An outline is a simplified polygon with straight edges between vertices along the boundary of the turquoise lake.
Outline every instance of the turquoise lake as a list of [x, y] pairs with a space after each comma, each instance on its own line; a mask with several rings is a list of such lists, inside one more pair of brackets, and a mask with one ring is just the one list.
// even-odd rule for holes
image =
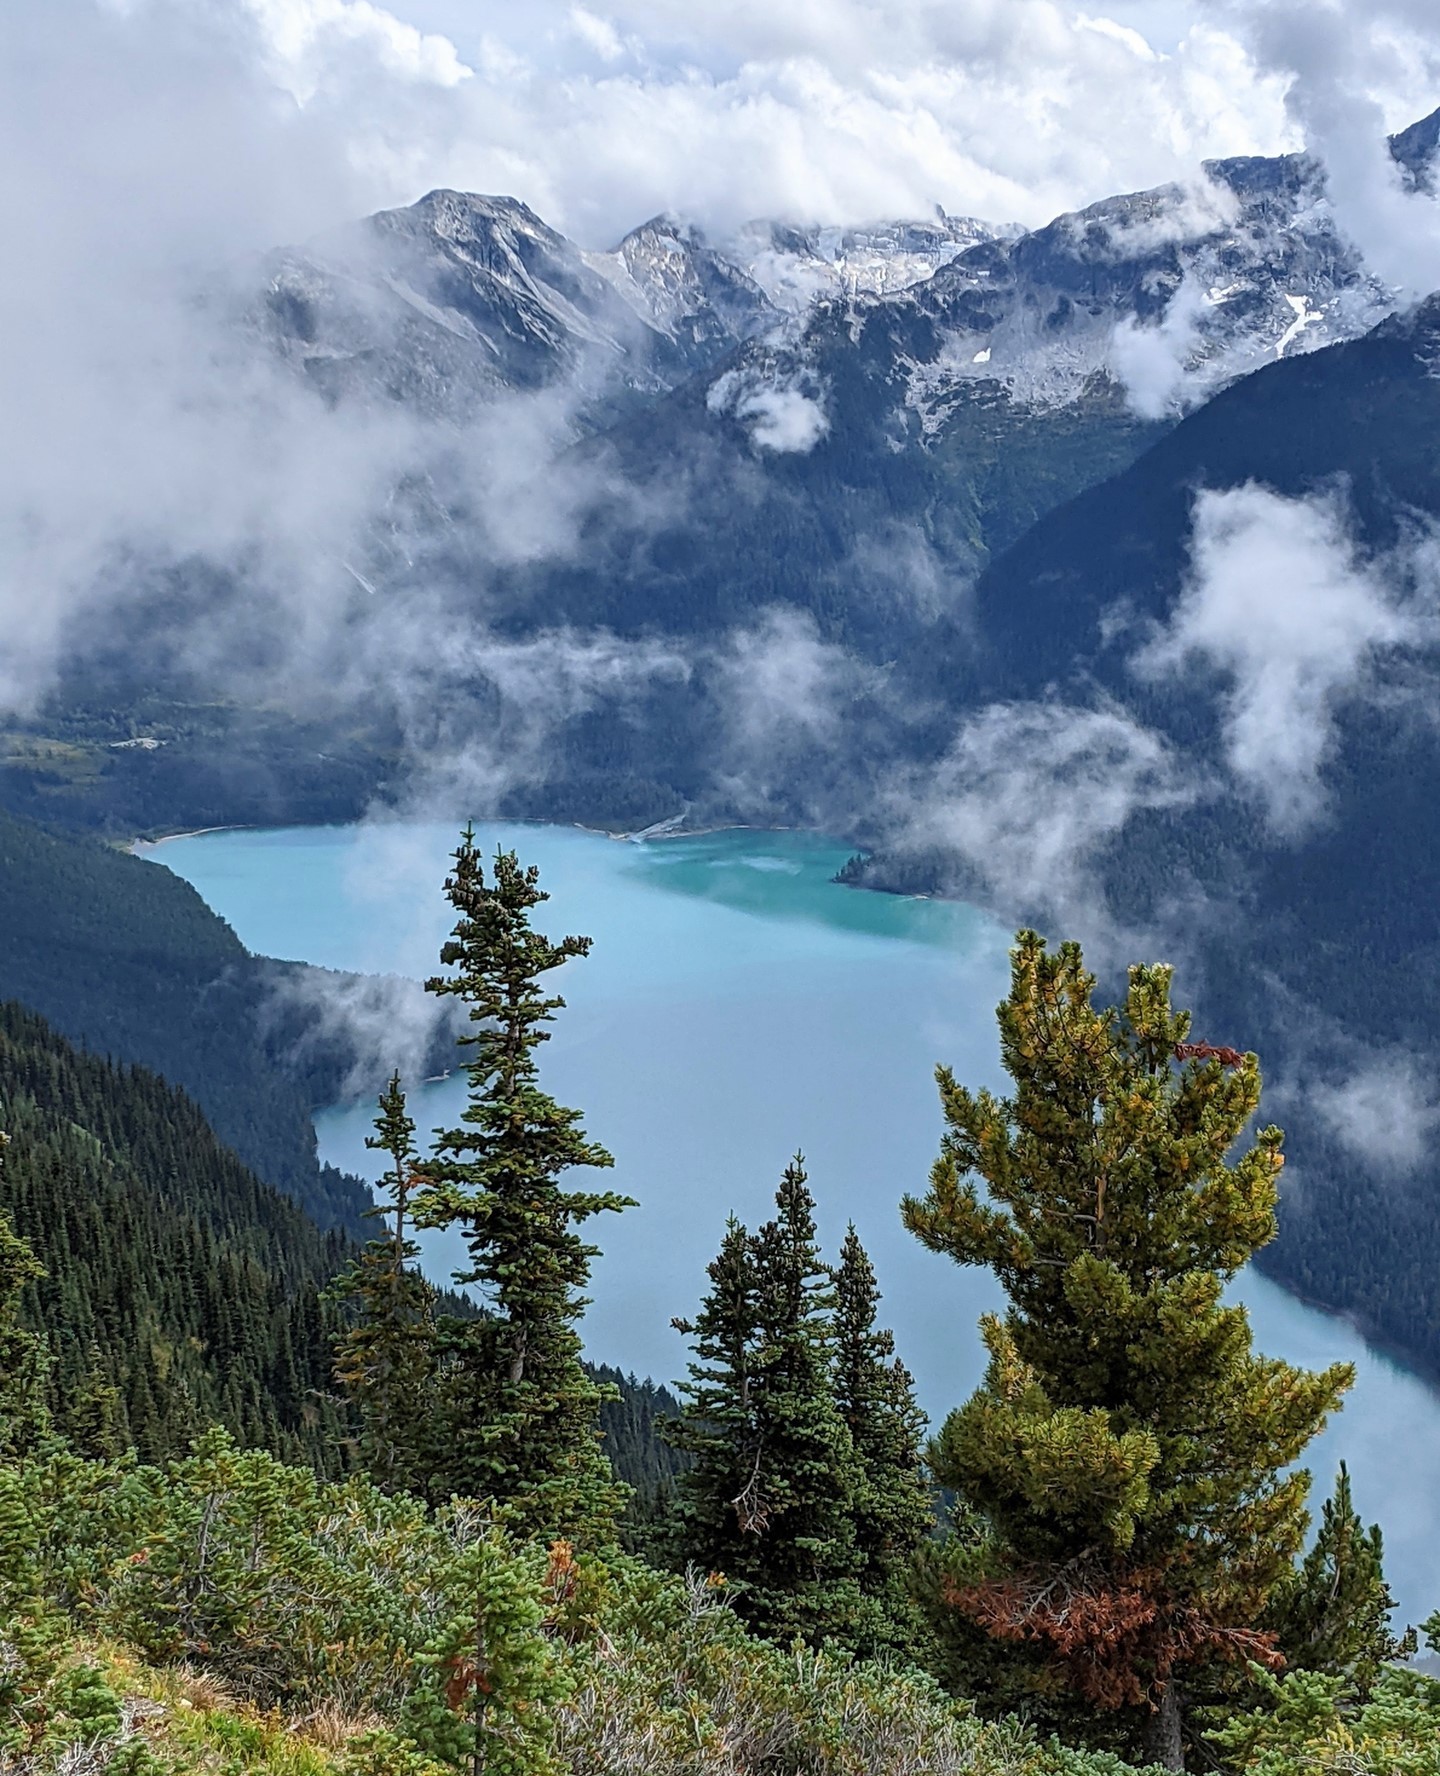
[[[969, 1394], [983, 1367], [975, 1320], [1001, 1300], [993, 1280], [923, 1251], [899, 1224], [898, 1198], [924, 1189], [941, 1130], [932, 1069], [943, 1060], [968, 1084], [1002, 1084], [993, 1012], [1005, 989], [1008, 931], [964, 905], [857, 892], [831, 882], [846, 849], [814, 835], [739, 831], [634, 844], [564, 827], [482, 824], [478, 836], [538, 865], [552, 900], [534, 919], [540, 930], [590, 934], [594, 951], [551, 977], [569, 1002], [541, 1059], [547, 1090], [584, 1110], [587, 1132], [615, 1155], [614, 1173], [592, 1174], [638, 1200], [639, 1208], [589, 1224], [600, 1246], [584, 1329], [590, 1355], [665, 1381], [684, 1373], [684, 1346], [669, 1321], [694, 1310], [729, 1212], [753, 1225], [767, 1216], [781, 1168], [803, 1150], [826, 1244], [833, 1253], [852, 1218], [874, 1261], [897, 1342], [933, 1418]], [[168, 841], [146, 852], [188, 879], [254, 951], [342, 969], [426, 976], [451, 922], [441, 889], [453, 826], [398, 822], [355, 827], [218, 832]], [[1309, 1310], [1262, 1277], [1246, 1274], [1235, 1291], [1249, 1306], [1259, 1348], [1311, 1366], [1345, 1358], [1360, 1370], [1349, 1404], [1315, 1448], [1309, 1464], [1326, 1492], [1341, 1458], [1350, 1463], [1360, 1510], [1383, 1523], [1391, 1585], [1408, 1620], [1440, 1608], [1440, 1396], [1366, 1345], [1345, 1323]], [[363, 1147], [374, 1108], [366, 1103], [327, 1111], [317, 1125], [324, 1158], [373, 1177], [375, 1156]], [[458, 1079], [422, 1085], [410, 1101], [420, 1132], [455, 1119], [463, 1098]], [[426, 1262], [443, 1279], [459, 1254], [432, 1240]]]

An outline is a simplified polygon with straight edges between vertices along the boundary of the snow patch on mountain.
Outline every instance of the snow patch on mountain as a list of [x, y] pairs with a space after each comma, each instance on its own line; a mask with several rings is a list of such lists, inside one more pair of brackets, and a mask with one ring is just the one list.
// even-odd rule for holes
[[[1208, 162], [1196, 180], [1104, 200], [1030, 232], [949, 215], [845, 229], [754, 221], [720, 242], [679, 217], [659, 216], [633, 230], [610, 252], [583, 251], [514, 199], [441, 191], [312, 246], [271, 257], [260, 323], [274, 344], [332, 399], [359, 391], [427, 412], [460, 415], [504, 392], [564, 389], [576, 433], [604, 427], [696, 376], [720, 376], [707, 409], [742, 420], [762, 450], [811, 449], [828, 424], [850, 424], [814, 385], [815, 369], [845, 359], [876, 392], [882, 438], [935, 440], [965, 402], [1005, 400], [1041, 410], [1119, 391], [1138, 415], [1157, 419], [1183, 412], [1262, 363], [1358, 336], [1397, 309], [1398, 294], [1373, 274], [1336, 224], [1319, 163], [1296, 155]], [[1432, 184], [1440, 111], [1392, 140], [1391, 151], [1417, 190]]]
[[1107, 200], [1007, 244], [993, 244], [963, 253], [923, 286], [892, 300], [922, 309], [937, 347], [906, 367], [906, 399], [928, 435], [938, 429], [963, 392], [956, 383], [979, 380], [998, 383], [1012, 400], [1039, 407], [1072, 403], [1102, 378], [1125, 387], [1137, 412], [1153, 418], [1189, 407], [1270, 358], [1358, 336], [1394, 310], [1395, 294], [1370, 275], [1334, 225], [1319, 166], [1294, 155], [1278, 161], [1234, 161], [1209, 164], [1204, 182]]
[[968, 217], [950, 217], [939, 211], [935, 220], [879, 223], [862, 228], [805, 227], [758, 221], [747, 224], [723, 248], [763, 290], [776, 308], [799, 314], [823, 298], [883, 295], [906, 289], [926, 280], [968, 248], [987, 240], [1013, 238], [1023, 231], [1017, 226], [997, 226]]
[[708, 244], [700, 230], [680, 219], [661, 215], [632, 231], [610, 253], [586, 253], [586, 262], [608, 280], [647, 324], [696, 353], [721, 352], [764, 329], [778, 316], [764, 290], [738, 266]]

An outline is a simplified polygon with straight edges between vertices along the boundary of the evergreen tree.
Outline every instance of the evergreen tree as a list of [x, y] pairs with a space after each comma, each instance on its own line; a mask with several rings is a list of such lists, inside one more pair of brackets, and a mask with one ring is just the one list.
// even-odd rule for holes
[[535, 1533], [587, 1541], [609, 1536], [622, 1499], [598, 1444], [598, 1411], [605, 1394], [583, 1371], [576, 1327], [594, 1248], [575, 1229], [596, 1214], [633, 1205], [618, 1193], [565, 1190], [559, 1180], [573, 1167], [609, 1167], [612, 1156], [584, 1136], [577, 1111], [559, 1106], [539, 1085], [536, 1051], [563, 999], [543, 994], [543, 975], [590, 950], [589, 938], [547, 939], [530, 926], [530, 910], [548, 898], [538, 887], [538, 870], [522, 868], [513, 852], [497, 851], [490, 882], [470, 829], [466, 829], [445, 889], [459, 917], [440, 959], [455, 972], [427, 981], [430, 992], [457, 996], [467, 1004], [471, 1030], [459, 1039], [468, 1050], [469, 1100], [460, 1126], [437, 1132], [433, 1157], [419, 1168], [424, 1185], [411, 1201], [418, 1225], [460, 1229], [471, 1261], [455, 1280], [479, 1289], [483, 1318], [445, 1322], [442, 1418], [446, 1456], [436, 1478], [455, 1492], [513, 1505], [519, 1522]]
[[428, 1492], [432, 1459], [431, 1443], [435, 1410], [435, 1291], [414, 1265], [420, 1249], [411, 1236], [411, 1197], [417, 1185], [414, 1126], [396, 1073], [380, 1096], [375, 1136], [367, 1137], [367, 1146], [388, 1152], [392, 1164], [379, 1186], [386, 1199], [369, 1213], [388, 1218], [385, 1236], [370, 1242], [334, 1286], [335, 1298], [352, 1303], [358, 1318], [336, 1341], [336, 1375], [360, 1415], [360, 1453], [367, 1472], [384, 1490]]
[[[442, 1582], [439, 1619], [417, 1661], [424, 1675], [405, 1701], [404, 1720], [414, 1745], [443, 1766], [473, 1776], [562, 1776], [550, 1748], [554, 1710], [566, 1697], [568, 1688], [541, 1598], [562, 1596], [573, 1579], [573, 1554], [567, 1542], [553, 1543], [546, 1555], [535, 1542], [517, 1546], [492, 1524], [471, 1536], [436, 1577]], [[532, 1570], [541, 1558], [547, 1563], [543, 1580]]]
[[751, 1238], [732, 1220], [719, 1256], [710, 1268], [712, 1291], [695, 1323], [677, 1322], [698, 1344], [684, 1415], [671, 1435], [697, 1462], [678, 1479], [678, 1547], [683, 1559], [736, 1585], [736, 1611], [758, 1632], [783, 1644], [798, 1636], [816, 1646], [826, 1638], [852, 1644], [860, 1631], [862, 1614], [852, 1511], [856, 1486], [854, 1450], [834, 1396], [832, 1377], [833, 1303], [830, 1274], [820, 1259], [810, 1194], [799, 1157], [784, 1172], [777, 1196], [777, 1216]]
[[87, 1364], [79, 1385], [68, 1398], [62, 1420], [65, 1438], [76, 1452], [92, 1460], [110, 1460], [123, 1453], [125, 1445], [122, 1428], [123, 1410], [119, 1393], [97, 1343], [89, 1346]]
[[912, 1377], [896, 1356], [892, 1334], [875, 1326], [879, 1295], [874, 1270], [852, 1223], [849, 1227], [835, 1275], [835, 1337], [834, 1386], [840, 1413], [849, 1433], [855, 1461], [855, 1487], [852, 1514], [861, 1588], [866, 1600], [860, 1649], [868, 1654], [891, 1652], [914, 1657], [925, 1636], [924, 1622], [913, 1592], [915, 1556], [934, 1528], [934, 1510], [921, 1454], [926, 1419], [914, 1400]]
[[1253, 1354], [1245, 1309], [1221, 1304], [1222, 1287], [1273, 1234], [1281, 1133], [1266, 1127], [1232, 1165], [1226, 1160], [1260, 1099], [1256, 1057], [1197, 1047], [1181, 1064], [1190, 1018], [1169, 1005], [1170, 969], [1132, 967], [1124, 1009], [1097, 1010], [1077, 944], [1051, 954], [1027, 931], [1013, 953], [1011, 996], [999, 1008], [1003, 1061], [1016, 1087], [1009, 1099], [963, 1089], [946, 1068], [937, 1072], [947, 1129], [926, 1199], [905, 1201], [905, 1222], [930, 1248], [995, 1270], [1011, 1300], [1007, 1315], [983, 1322], [991, 1361], [984, 1384], [932, 1443], [933, 1472], [989, 1525], [968, 1580], [951, 1586], [951, 1602], [999, 1646], [1030, 1650], [1038, 1688], [1061, 1680], [1091, 1706], [1128, 1714], [1147, 1757], [1183, 1768], [1183, 1684], [1224, 1660], [1279, 1663], [1272, 1636], [1256, 1628], [1302, 1545], [1309, 1474], [1290, 1468], [1354, 1378], [1343, 1364], [1315, 1374]]
[[1289, 1667], [1344, 1678], [1353, 1700], [1367, 1700], [1385, 1664], [1413, 1655], [1418, 1643], [1413, 1628], [1396, 1638], [1389, 1626], [1394, 1606], [1382, 1569], [1383, 1543], [1378, 1524], [1365, 1528], [1354, 1508], [1348, 1471], [1342, 1462], [1333, 1495], [1324, 1505], [1320, 1528], [1309, 1552], [1273, 1601], [1268, 1618]]
[[756, 1533], [757, 1478], [763, 1454], [758, 1446], [758, 1314], [754, 1256], [748, 1231], [732, 1214], [716, 1258], [706, 1267], [711, 1286], [694, 1320], [676, 1319], [671, 1324], [694, 1343], [695, 1356], [688, 1366], [690, 1380], [677, 1388], [683, 1402], [681, 1416], [663, 1429], [663, 1435], [691, 1464], [677, 1479], [673, 1542], [678, 1559], [706, 1572], [737, 1576], [750, 1552], [746, 1538]]
[[[49, 1357], [43, 1341], [20, 1324], [20, 1296], [25, 1287], [43, 1274], [28, 1245], [15, 1235], [8, 1219], [0, 1213], [0, 1457], [12, 1457], [26, 1452], [41, 1436], [48, 1422], [43, 1398]], [[0, 1131], [0, 1166], [4, 1165], [10, 1136]]]

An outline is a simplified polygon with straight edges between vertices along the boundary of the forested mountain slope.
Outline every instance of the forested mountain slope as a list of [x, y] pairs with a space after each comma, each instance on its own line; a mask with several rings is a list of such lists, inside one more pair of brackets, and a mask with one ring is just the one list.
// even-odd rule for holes
[[[333, 1377], [333, 1340], [343, 1312], [323, 1297], [358, 1249], [342, 1230], [322, 1231], [301, 1209], [259, 1179], [218, 1139], [193, 1101], [152, 1072], [76, 1050], [37, 1015], [10, 1001], [0, 1010], [0, 1212], [33, 1250], [45, 1273], [25, 1291], [25, 1318], [47, 1338], [53, 1360], [46, 1389], [58, 1424], [87, 1454], [103, 1455], [134, 1446], [144, 1461], [177, 1458], [208, 1424], [219, 1422], [242, 1442], [332, 1474], [344, 1466], [351, 1429]], [[684, 1462], [660, 1437], [660, 1423], [680, 1410], [669, 1390], [609, 1368], [593, 1372], [620, 1396], [602, 1407], [604, 1446], [617, 1470], [649, 1504]], [[451, 1313], [467, 1311], [459, 1298], [446, 1294], [441, 1303]]]
[[11, 1002], [0, 1006], [0, 1126], [8, 1138], [0, 1168], [0, 1210], [33, 1249], [45, 1273], [26, 1290], [26, 1316], [47, 1338], [53, 1356], [48, 1389], [60, 1424], [95, 1456], [135, 1446], [145, 1461], [178, 1456], [205, 1425], [219, 1421], [241, 1440], [329, 1470], [341, 1462], [342, 1414], [330, 1396], [331, 1336], [336, 1320], [320, 1299], [351, 1248], [340, 1232], [323, 1233], [293, 1204], [257, 1179], [214, 1135], [194, 1103], [154, 1074], [76, 1051], [35, 1014]]
[[306, 1044], [300, 1059], [294, 1045], [304, 1021], [268, 1019], [278, 965], [250, 955], [227, 924], [210, 910], [195, 890], [165, 868], [87, 839], [65, 838], [0, 814], [0, 993], [40, 1012], [70, 1039], [101, 1055], [149, 1067], [193, 1095], [224, 1140], [261, 1176], [296, 1198], [318, 1222], [360, 1232], [369, 1197], [362, 1184], [318, 1163], [311, 1119], [314, 1110], [331, 1099], [351, 1060], [330, 1045]]
[[[1369, 552], [1388, 550], [1423, 516], [1440, 516], [1440, 386], [1434, 371], [1440, 352], [1440, 296], [1404, 316], [1386, 321], [1365, 337], [1296, 359], [1277, 362], [1226, 390], [1146, 451], [1132, 467], [1072, 500], [1030, 529], [976, 585], [976, 618], [990, 661], [983, 688], [1009, 695], [1068, 675], [1080, 658], [1112, 688], [1179, 725], [1187, 719], [1173, 698], [1151, 693], [1130, 666], [1136, 634], [1109, 621], [1118, 611], [1139, 623], [1172, 615], [1190, 562], [1195, 494], [1257, 483], [1292, 498], [1333, 491], [1343, 500], [1355, 539]], [[1213, 725], [1214, 709], [1188, 701], [1196, 735]]]
[[[1436, 1175], [1427, 1137], [1440, 1035], [1440, 956], [1433, 911], [1440, 888], [1440, 832], [1434, 817], [1440, 738], [1433, 716], [1440, 638], [1436, 623], [1434, 527], [1440, 516], [1440, 299], [1359, 339], [1268, 368], [1217, 396], [1119, 476], [1059, 509], [1021, 540], [978, 583], [973, 621], [943, 630], [910, 662], [918, 696], [950, 701], [951, 714], [930, 733], [937, 769], [955, 735], [954, 697], [1019, 733], [1037, 710], [1057, 747], [1101, 717], [1118, 747], [1111, 770], [1073, 792], [1080, 831], [1092, 801], [1114, 788], [1125, 813], [1118, 826], [1097, 815], [1094, 846], [1084, 858], [1120, 927], [1159, 933], [1195, 982], [1208, 1038], [1258, 1050], [1274, 1085], [1277, 1119], [1292, 1123], [1292, 1169], [1279, 1242], [1264, 1262], [1307, 1295], [1356, 1315], [1371, 1332], [1440, 1366], [1440, 1241], [1430, 1204]], [[978, 850], [874, 865], [867, 879], [1004, 893]], [[1016, 744], [1021, 778], [1043, 802], [1061, 770], [1032, 725]], [[1046, 897], [1030, 884], [1028, 913], [1046, 919]], [[1146, 776], [1124, 781], [1127, 766], [1144, 756]]]
[[[436, 752], [495, 754], [496, 811], [642, 826], [691, 805], [710, 819], [798, 820], [823, 805], [832, 824], [864, 801], [870, 766], [894, 739], [865, 694], [907, 648], [928, 647], [931, 622], [966, 612], [974, 580], [1046, 513], [1128, 465], [1184, 413], [1253, 369], [1362, 334], [1398, 300], [1335, 225], [1319, 163], [1294, 155], [1209, 162], [1190, 182], [1107, 198], [1026, 233], [945, 219], [840, 234], [762, 224], [715, 243], [673, 217], [645, 223], [610, 253], [585, 252], [515, 200], [444, 191], [259, 263], [226, 340], [278, 378], [290, 424], [376, 429], [392, 439], [341, 535], [290, 586], [224, 553], [117, 566], [127, 621], [76, 631], [50, 699], [0, 734], [0, 806], [57, 824], [123, 834], [183, 825], [355, 818], [372, 799], [394, 798]], [[744, 676], [757, 653], [813, 660], [817, 642], [862, 687], [837, 745], [777, 760], [761, 795], [745, 781]], [[1427, 179], [1437, 130], [1432, 117], [1391, 142], [1410, 179]], [[220, 617], [234, 644], [218, 654], [206, 641]]]
[[[1364, 333], [1394, 308], [1394, 298], [1335, 227], [1319, 163], [1296, 155], [1208, 162], [1194, 183], [1112, 197], [1029, 232], [977, 241], [907, 289], [820, 300], [794, 326], [757, 329], [726, 358], [580, 448], [580, 456], [632, 496], [590, 526], [583, 553], [568, 570], [544, 565], [517, 579], [514, 620], [605, 624], [623, 632], [708, 633], [777, 605], [806, 610], [826, 636], [882, 660], [946, 606], [962, 603], [966, 584], [1050, 509], [1125, 466], [1177, 417], [1245, 373]], [[1426, 169], [1434, 135], [1430, 119], [1391, 144], [1406, 168]]]

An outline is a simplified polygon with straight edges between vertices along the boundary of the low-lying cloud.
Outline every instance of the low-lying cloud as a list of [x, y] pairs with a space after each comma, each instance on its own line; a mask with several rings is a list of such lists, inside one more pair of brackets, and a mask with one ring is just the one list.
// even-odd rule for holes
[[1387, 653], [1417, 639], [1417, 624], [1381, 571], [1360, 559], [1348, 535], [1341, 503], [1331, 498], [1290, 499], [1251, 483], [1238, 489], [1201, 492], [1194, 502], [1190, 574], [1168, 626], [1134, 657], [1135, 671], [1147, 678], [1183, 680], [1198, 667], [1209, 667], [1229, 684], [1221, 697], [1221, 725], [1226, 762], [1241, 791], [1260, 803], [1273, 830], [1283, 836], [1299, 835], [1323, 817], [1327, 805], [1323, 771], [1337, 744], [1337, 720], [1344, 701], [1362, 691], [1375, 665]]
[[[823, 10], [707, 5], [683, 11], [648, 0], [607, 8], [497, 6], [480, 32], [468, 7], [342, 0], [25, 0], [0, 63], [0, 162], [6, 170], [7, 262], [0, 294], [0, 703], [33, 706], [73, 642], [128, 625], [132, 603], [220, 580], [225, 596], [203, 595], [192, 633], [165, 639], [204, 670], [253, 668], [268, 686], [346, 679], [356, 662], [408, 653], [355, 642], [355, 627], [418, 624], [437, 612], [434, 532], [461, 517], [484, 560], [464, 560], [468, 618], [483, 634], [494, 576], [569, 551], [599, 509], [636, 493], [564, 454], [575, 433], [565, 391], [509, 402], [445, 431], [378, 401], [330, 408], [234, 323], [255, 285], [255, 255], [440, 184], [513, 192], [596, 246], [657, 209], [681, 210], [718, 234], [755, 213], [847, 222], [945, 207], [1034, 220], [1108, 191], [1192, 173], [1203, 153], [1272, 149], [1298, 137], [1282, 111], [1282, 76], [1214, 26], [1195, 19], [1160, 52], [1129, 23], [1038, 0], [999, 10], [980, 0], [851, 0]], [[812, 450], [828, 428], [823, 387], [752, 380], [725, 393], [760, 457]], [[1181, 292], [1157, 330], [1127, 334], [1118, 347], [1136, 406], [1155, 412], [1181, 396], [1189, 298]], [[246, 621], [270, 643], [252, 660]]]
[[1310, 1108], [1358, 1162], [1400, 1175], [1413, 1173], [1433, 1155], [1435, 1132], [1440, 1126], [1440, 1098], [1435, 1089], [1432, 1066], [1423, 1066], [1410, 1054], [1392, 1052], [1363, 1059], [1350, 1073], [1324, 1084], [1312, 1085], [1306, 1094]]
[[897, 843], [916, 851], [937, 850], [957, 858], [994, 901], [1021, 913], [1044, 912], [1067, 922], [1093, 924], [1105, 900], [1093, 868], [1100, 851], [1139, 811], [1186, 806], [1201, 792], [1193, 776], [1179, 764], [1164, 739], [1115, 706], [1087, 707], [1051, 702], [991, 704], [965, 720], [940, 763], [893, 794], [886, 812]]
[[338, 1099], [346, 1102], [374, 1096], [394, 1072], [411, 1081], [427, 1076], [435, 1059], [450, 1066], [461, 1019], [452, 1002], [427, 994], [420, 981], [392, 974], [354, 974], [289, 964], [274, 974], [266, 1014], [270, 1027], [285, 1032], [287, 1059], [302, 1067], [320, 1055], [343, 1055], [346, 1072], [337, 1082]]
[[1440, 91], [1440, 21], [1430, 0], [1366, 0], [1366, 4], [1314, 4], [1312, 0], [1218, 0], [1217, 11], [1230, 22], [1256, 67], [1284, 81], [1285, 107], [1306, 148], [1325, 165], [1329, 198], [1341, 229], [1360, 249], [1373, 272], [1411, 300], [1440, 288], [1440, 200], [1410, 188], [1385, 147], [1384, 136], [1432, 112]]
[[1175, 290], [1158, 322], [1147, 324], [1128, 316], [1115, 327], [1111, 343], [1111, 366], [1132, 410], [1143, 419], [1162, 419], [1183, 407], [1193, 382], [1194, 355], [1202, 337], [1199, 321], [1206, 308], [1206, 295], [1195, 280], [1187, 276]]
[[828, 417], [817, 391], [808, 391], [794, 378], [772, 376], [759, 369], [726, 371], [713, 382], [706, 394], [707, 408], [713, 413], [727, 413], [746, 427], [753, 445], [760, 451], [803, 454], [811, 451], [829, 429]]

